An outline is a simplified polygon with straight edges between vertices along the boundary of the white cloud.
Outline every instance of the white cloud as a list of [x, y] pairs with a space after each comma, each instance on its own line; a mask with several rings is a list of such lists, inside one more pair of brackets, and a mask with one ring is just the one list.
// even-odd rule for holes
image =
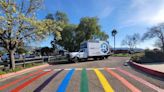
[[124, 21], [120, 24], [124, 27], [141, 24], [141, 25], [145, 24], [143, 25], [151, 25], [149, 26], [155, 25], [159, 23], [164, 22], [164, 0], [131, 0], [131, 4], [128, 7], [126, 11], [128, 15], [127, 16], [129, 17], [124, 18], [126, 17], [122, 17], [122, 20], [120, 21]]
[[164, 22], [164, 4], [163, 7], [154, 15], [156, 16], [152, 16], [152, 20], [150, 21], [157, 23]]
[[109, 16], [113, 10], [113, 8], [108, 6], [106, 7], [100, 12], [98, 16], [102, 19], [103, 18], [109, 17]]
[[103, 19], [109, 17], [112, 12], [114, 7], [113, 6], [110, 0], [95, 0], [97, 1], [93, 0], [90, 0], [91, 3], [90, 4], [91, 8], [92, 6], [92, 11], [91, 12], [95, 15], [99, 17], [101, 19]]

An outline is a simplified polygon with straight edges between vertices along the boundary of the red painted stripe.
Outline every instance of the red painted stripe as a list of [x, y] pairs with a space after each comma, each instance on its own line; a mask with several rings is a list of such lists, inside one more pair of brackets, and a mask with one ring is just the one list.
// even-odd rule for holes
[[33, 73], [26, 76], [24, 76], [20, 78], [9, 83], [2, 86], [0, 86], [0, 90], [2, 90], [9, 87], [10, 86], [11, 86], [25, 79], [37, 74], [43, 71], [40, 70], [38, 71], [37, 71]]
[[116, 68], [117, 70], [126, 75], [132, 78], [145, 85], [159, 92], [164, 92], [164, 89], [162, 89], [158, 87], [153, 84], [152, 84], [145, 80], [134, 75], [122, 69], [118, 68]]
[[107, 68], [104, 69], [114, 77], [121, 81], [125, 86], [133, 92], [141, 92], [141, 90], [140, 90], [130, 83], [125, 79], [113, 71]]
[[19, 92], [19, 91], [27, 86], [34, 81], [47, 74], [51, 72], [49, 71], [47, 72], [45, 72], [29, 80], [25, 82], [19, 86], [12, 90], [10, 91], [13, 92]]

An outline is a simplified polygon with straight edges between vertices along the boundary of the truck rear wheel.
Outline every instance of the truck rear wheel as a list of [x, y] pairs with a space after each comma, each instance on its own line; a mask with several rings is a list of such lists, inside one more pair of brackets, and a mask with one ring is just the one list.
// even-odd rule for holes
[[105, 58], [103, 56], [99, 58], [99, 60], [103, 60]]
[[97, 60], [99, 58], [95, 57], [94, 56], [94, 60]]
[[108, 59], [108, 56], [105, 56], [105, 59]]

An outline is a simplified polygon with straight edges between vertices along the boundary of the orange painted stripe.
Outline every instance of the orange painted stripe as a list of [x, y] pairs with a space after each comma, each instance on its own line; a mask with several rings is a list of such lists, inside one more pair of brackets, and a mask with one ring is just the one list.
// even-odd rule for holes
[[43, 76], [51, 72], [50, 71], [42, 73], [35, 77], [25, 82], [19, 86], [9, 92], [18, 92], [22, 89], [29, 85], [31, 83]]
[[160, 88], [157, 86], [147, 81], [142, 78], [136, 76], [132, 74], [127, 71], [124, 70], [120, 68], [116, 68], [116, 70], [117, 70], [125, 75], [130, 77], [139, 82], [155, 90], [158, 92], [164, 92], [164, 89]]
[[32, 76], [40, 73], [41, 72], [43, 71], [40, 70], [38, 71], [37, 71], [33, 73], [26, 76], [24, 76], [20, 78], [9, 83], [2, 86], [0, 86], [0, 90], [2, 90], [11, 86], [19, 82]]
[[115, 77], [119, 80], [120, 80], [122, 84], [123, 84], [129, 89], [133, 92], [141, 92], [141, 90], [140, 90], [134, 86], [125, 79], [113, 71], [107, 68], [104, 69], [109, 73], [114, 77]]

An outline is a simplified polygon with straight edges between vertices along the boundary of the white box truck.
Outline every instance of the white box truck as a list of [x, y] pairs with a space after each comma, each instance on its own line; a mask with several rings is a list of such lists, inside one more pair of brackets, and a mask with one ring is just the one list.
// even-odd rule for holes
[[110, 52], [111, 52], [109, 48], [109, 43], [106, 41], [86, 41], [82, 43], [81, 43], [79, 52], [71, 52], [69, 55], [69, 60], [71, 61], [78, 62], [80, 60], [87, 60], [89, 58], [93, 58], [95, 60], [99, 59], [103, 59], [108, 58], [109, 55], [110, 57]]

